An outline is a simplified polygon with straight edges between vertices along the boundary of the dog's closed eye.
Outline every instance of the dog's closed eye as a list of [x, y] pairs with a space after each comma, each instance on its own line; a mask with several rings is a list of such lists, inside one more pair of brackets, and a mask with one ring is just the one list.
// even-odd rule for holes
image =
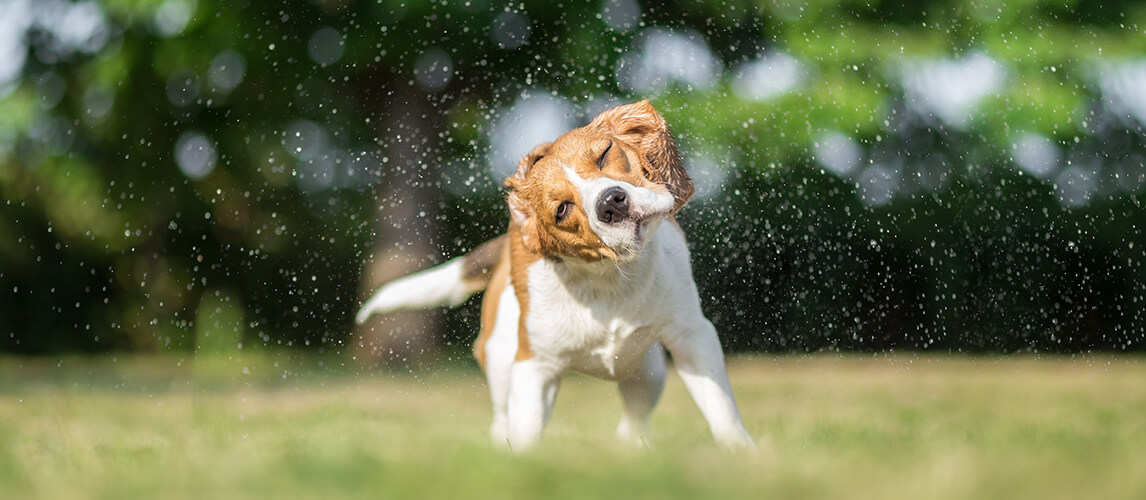
[[604, 169], [606, 157], [611, 150], [613, 146], [613, 142], [611, 140], [608, 145], [597, 160], [596, 163], [599, 169]]

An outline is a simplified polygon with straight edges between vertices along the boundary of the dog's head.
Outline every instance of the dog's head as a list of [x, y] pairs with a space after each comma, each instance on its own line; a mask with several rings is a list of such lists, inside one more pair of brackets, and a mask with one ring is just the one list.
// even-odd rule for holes
[[606, 259], [629, 260], [638, 255], [661, 221], [679, 209], [694, 192], [693, 184], [683, 167], [680, 155], [661, 115], [646, 100], [637, 103], [615, 107], [602, 113], [586, 126], [567, 132], [552, 143], [539, 145], [521, 161], [515, 174], [506, 180], [510, 212], [528, 250], [547, 257], [567, 256], [587, 261]]

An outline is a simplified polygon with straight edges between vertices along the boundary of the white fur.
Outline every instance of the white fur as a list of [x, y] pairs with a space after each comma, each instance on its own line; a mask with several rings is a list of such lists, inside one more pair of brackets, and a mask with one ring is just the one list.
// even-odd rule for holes
[[511, 374], [518, 345], [518, 323], [521, 310], [516, 299], [513, 286], [509, 285], [502, 291], [494, 327], [485, 345], [486, 372], [494, 415], [490, 430], [491, 441], [499, 445], [508, 443], [508, 426], [507, 413]]
[[422, 309], [443, 306], [457, 306], [475, 293], [483, 289], [486, 283], [479, 281], [468, 281], [464, 279], [464, 258], [455, 258], [442, 265], [388, 282], [379, 288], [359, 310], [355, 319], [358, 324], [363, 324], [372, 314], [382, 314], [403, 309]]
[[542, 430], [552, 413], [560, 381], [561, 370], [550, 364], [533, 359], [516, 362], [512, 365], [508, 405], [508, 442], [514, 451], [523, 451], [534, 447], [540, 439]]
[[618, 382], [627, 408], [617, 431], [623, 438], [644, 443], [648, 418], [663, 385], [664, 360], [658, 341], [673, 353], [678, 371], [709, 424], [715, 439], [725, 447], [752, 447], [752, 441], [742, 423], [731, 392], [716, 331], [703, 316], [689, 269], [687, 248], [681, 233], [675, 228], [656, 232], [638, 257], [621, 263], [538, 260], [528, 270], [530, 310], [526, 321], [533, 359], [513, 364], [508, 412], [509, 440], [516, 451], [536, 444], [550, 412], [559, 374], [570, 369]]

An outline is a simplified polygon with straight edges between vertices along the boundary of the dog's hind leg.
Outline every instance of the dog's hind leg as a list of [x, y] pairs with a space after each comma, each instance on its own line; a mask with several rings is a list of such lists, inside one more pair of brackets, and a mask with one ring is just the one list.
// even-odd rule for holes
[[500, 362], [499, 356], [495, 355], [489, 357], [490, 363], [487, 367], [487, 380], [489, 387], [493, 413], [493, 420], [490, 427], [490, 439], [493, 444], [499, 446], [508, 446], [508, 422], [507, 413], [511, 370], [512, 366], [512, 356], [507, 363]]
[[639, 372], [633, 376], [618, 383], [624, 407], [622, 417], [616, 431], [617, 438], [640, 446], [648, 447], [649, 417], [663, 390], [666, 373], [665, 354], [660, 343], [656, 342], [645, 352]]
[[[490, 438], [495, 445], [508, 446], [508, 403], [512, 368], [517, 349], [517, 332], [520, 311], [512, 286], [506, 286], [494, 304], [487, 301], [486, 306], [495, 308], [496, 315], [492, 316], [487, 337], [483, 331], [483, 339], [478, 346], [480, 350], [478, 358], [483, 363], [489, 388], [493, 412], [493, 421], [490, 428]], [[493, 301], [493, 297], [486, 297], [488, 301]]]

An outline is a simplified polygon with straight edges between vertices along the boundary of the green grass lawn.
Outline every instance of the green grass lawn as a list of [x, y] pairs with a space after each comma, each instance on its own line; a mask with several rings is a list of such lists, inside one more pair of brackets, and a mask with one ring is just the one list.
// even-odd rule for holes
[[196, 362], [165, 358], [31, 360], [0, 358], [0, 498], [305, 498], [350, 496], [376, 498], [891, 498], [1146, 498], [1146, 359], [1091, 356], [1079, 358], [965, 358], [897, 356], [788, 356], [730, 360], [731, 376], [746, 424], [758, 443], [757, 452], [726, 454], [716, 448], [698, 411], [674, 374], [653, 419], [653, 450], [632, 450], [610, 439], [621, 409], [614, 385], [579, 376], [566, 377], [542, 448], [518, 458], [488, 445], [489, 405], [483, 379], [475, 369], [454, 364], [402, 374], [329, 368], [330, 360], [262, 354], [235, 361]]

